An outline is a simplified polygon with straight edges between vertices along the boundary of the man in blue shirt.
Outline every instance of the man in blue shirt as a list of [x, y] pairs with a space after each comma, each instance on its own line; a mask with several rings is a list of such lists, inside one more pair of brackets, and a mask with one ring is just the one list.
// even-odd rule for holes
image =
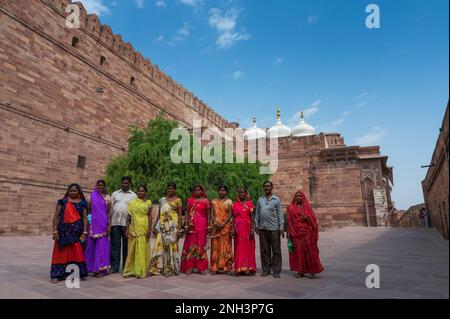
[[280, 276], [282, 266], [281, 243], [281, 236], [285, 237], [284, 228], [284, 217], [281, 200], [277, 196], [273, 194], [273, 183], [269, 181], [264, 183], [264, 190], [265, 196], [261, 196], [258, 200], [256, 208], [255, 219], [255, 232], [259, 235], [261, 263], [263, 271], [264, 272], [260, 275], [264, 277], [267, 276], [272, 272], [274, 278], [279, 278]]

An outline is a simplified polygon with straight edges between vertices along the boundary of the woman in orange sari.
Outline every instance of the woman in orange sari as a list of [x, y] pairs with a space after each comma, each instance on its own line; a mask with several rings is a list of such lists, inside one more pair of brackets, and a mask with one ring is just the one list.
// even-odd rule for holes
[[232, 201], [227, 197], [228, 189], [226, 186], [222, 185], [218, 188], [219, 199], [212, 200], [212, 220], [213, 226], [211, 238], [211, 248], [210, 271], [211, 275], [215, 275], [219, 272], [224, 272], [227, 274], [231, 274], [233, 263], [232, 234]]
[[291, 204], [287, 210], [287, 230], [288, 238], [292, 244], [292, 249], [289, 254], [290, 264], [290, 269], [297, 272], [296, 278], [305, 277], [305, 274], [309, 274], [310, 279], [314, 279], [316, 274], [321, 273], [324, 269], [319, 258], [318, 239], [318, 226], [317, 219], [308, 200], [302, 191], [297, 191], [295, 194]]
[[254, 275], [257, 269], [256, 266], [255, 245], [254, 226], [253, 219], [254, 206], [246, 189], [241, 187], [238, 191], [238, 200], [233, 205], [234, 233], [234, 271], [237, 276], [241, 274], [250, 275]]

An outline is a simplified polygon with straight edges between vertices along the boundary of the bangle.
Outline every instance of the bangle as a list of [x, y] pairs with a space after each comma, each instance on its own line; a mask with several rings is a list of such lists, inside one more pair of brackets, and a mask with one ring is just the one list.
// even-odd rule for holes
[[86, 231], [84, 231], [83, 234], [88, 234], [88, 232]]
[[58, 231], [54, 231], [53, 234], [58, 234], [59, 232]]

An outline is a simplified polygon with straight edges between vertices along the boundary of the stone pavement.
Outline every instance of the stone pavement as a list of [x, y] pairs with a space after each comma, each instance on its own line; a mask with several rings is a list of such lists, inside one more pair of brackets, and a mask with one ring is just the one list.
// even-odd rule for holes
[[[68, 289], [63, 282], [56, 284], [49, 283], [49, 275], [52, 241], [48, 236], [28, 237], [0, 237], [0, 298], [168, 298], [172, 299], [187, 298], [250, 298], [265, 299], [288, 298], [350, 298], [449, 298], [449, 245], [434, 229], [369, 228], [357, 227], [350, 227], [321, 233], [319, 242], [322, 261], [326, 270], [315, 280], [295, 278], [288, 270], [288, 255], [285, 240], [283, 244], [283, 271], [280, 280], [269, 277], [263, 278], [258, 275], [253, 277], [204, 276], [196, 275], [167, 278], [155, 277], [144, 279], [123, 279], [120, 275], [116, 274], [100, 279], [90, 277], [87, 281], [81, 282], [81, 289]], [[377, 264], [381, 269], [381, 289], [367, 289], [365, 285], [366, 269], [367, 264]], [[259, 266], [259, 255], [257, 261]]]

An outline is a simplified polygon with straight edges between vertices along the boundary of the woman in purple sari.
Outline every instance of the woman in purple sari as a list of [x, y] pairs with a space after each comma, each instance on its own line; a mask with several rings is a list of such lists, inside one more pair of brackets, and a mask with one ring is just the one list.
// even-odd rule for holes
[[106, 191], [106, 185], [103, 180], [99, 180], [96, 185], [95, 189], [91, 195], [91, 199], [89, 204], [90, 212], [90, 218], [88, 218], [88, 233], [86, 245], [85, 256], [88, 272], [95, 273], [95, 277], [101, 277], [106, 274], [110, 267], [110, 244], [108, 239], [108, 235], [110, 231], [111, 205], [111, 200]]

